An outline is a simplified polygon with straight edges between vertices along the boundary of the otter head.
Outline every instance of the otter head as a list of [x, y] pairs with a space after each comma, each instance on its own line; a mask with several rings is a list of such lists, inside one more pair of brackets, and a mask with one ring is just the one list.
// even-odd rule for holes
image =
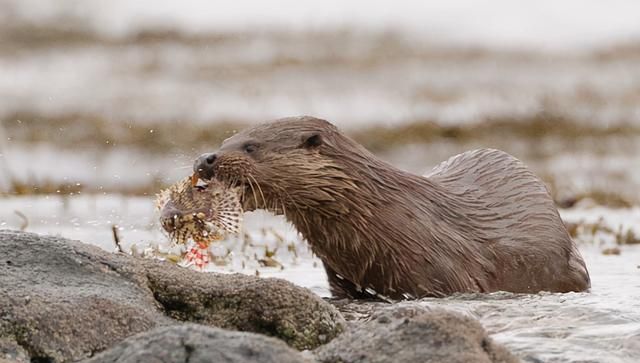
[[[202, 155], [195, 161], [194, 170], [198, 177], [206, 180], [214, 178], [233, 186], [241, 186], [242, 195], [241, 200], [244, 210], [265, 209], [278, 214], [283, 214], [295, 223], [295, 215], [303, 219], [311, 211], [315, 214], [327, 216], [335, 216], [348, 212], [349, 206], [345, 201], [345, 194], [355, 187], [354, 177], [350, 174], [354, 160], [349, 159], [354, 155], [361, 155], [367, 151], [340, 133], [334, 125], [326, 121], [310, 117], [298, 117], [282, 119], [253, 127], [237, 134], [224, 141], [218, 152]], [[345, 148], [358, 148], [357, 152], [344, 153]]]
[[[378, 159], [363, 147], [342, 133], [330, 122], [310, 117], [283, 119], [253, 127], [225, 140], [217, 152], [200, 156], [194, 166], [195, 175], [204, 180], [213, 178], [240, 189], [243, 210], [265, 209], [285, 216], [309, 243], [314, 253], [322, 259], [330, 278], [347, 280], [358, 286], [371, 286], [377, 291], [384, 292], [383, 286], [364, 279], [368, 272], [381, 277], [384, 271], [393, 271], [382, 267], [390, 250], [407, 245], [394, 242], [406, 235], [404, 230], [394, 228], [395, 222], [401, 222], [415, 210], [413, 199], [404, 193], [411, 188], [408, 184], [422, 177], [412, 178]], [[377, 280], [394, 279], [398, 276], [387, 274]]]

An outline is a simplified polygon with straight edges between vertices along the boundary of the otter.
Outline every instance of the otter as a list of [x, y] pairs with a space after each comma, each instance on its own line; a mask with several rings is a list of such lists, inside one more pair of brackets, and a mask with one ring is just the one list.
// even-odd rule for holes
[[566, 228], [544, 183], [516, 158], [500, 150], [484, 149], [466, 152], [452, 157], [423, 176], [401, 170], [380, 159], [325, 120], [304, 116], [275, 120], [240, 132], [224, 141], [218, 151], [200, 156], [194, 164], [195, 175], [205, 180], [216, 179], [242, 189], [241, 203], [245, 211], [264, 209], [283, 216], [293, 224], [324, 264], [332, 295], [337, 298], [409, 299], [424, 297], [441, 297], [456, 293], [505, 291], [519, 293], [584, 291], [590, 287], [590, 278], [584, 262]]

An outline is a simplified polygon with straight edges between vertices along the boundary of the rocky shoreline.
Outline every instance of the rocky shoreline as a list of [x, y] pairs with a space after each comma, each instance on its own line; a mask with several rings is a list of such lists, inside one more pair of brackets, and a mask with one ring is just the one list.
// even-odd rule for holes
[[238, 274], [204, 274], [162, 262], [109, 253], [91, 245], [56, 237], [5, 230], [0, 232], [0, 362], [153, 362], [390, 362], [517, 362], [517, 358], [491, 339], [476, 320], [442, 309], [430, 309], [408, 302], [393, 304], [372, 304], [369, 311], [354, 319], [352, 303], [331, 304], [307, 290], [280, 279], [265, 279]]

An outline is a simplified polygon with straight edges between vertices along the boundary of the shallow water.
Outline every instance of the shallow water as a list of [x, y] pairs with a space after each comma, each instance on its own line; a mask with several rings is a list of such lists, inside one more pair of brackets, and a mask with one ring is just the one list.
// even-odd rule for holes
[[424, 303], [431, 306], [436, 305], [460, 311], [479, 319], [496, 340], [502, 342], [516, 354], [527, 361], [536, 362], [637, 362], [640, 358], [640, 256], [640, 247], [624, 248], [620, 256], [604, 256], [598, 248], [584, 245], [581, 249], [591, 275], [592, 287], [590, 292], [584, 293], [517, 295], [506, 293], [497, 293], [486, 295], [465, 295], [442, 299], [424, 299]]
[[[640, 360], [640, 259], [640, 246], [622, 246], [620, 255], [602, 255], [601, 250], [614, 242], [604, 235], [579, 244], [591, 275], [592, 289], [587, 293], [517, 295], [506, 293], [460, 295], [442, 299], [423, 299], [422, 303], [432, 306], [436, 305], [463, 312], [479, 319], [495, 339], [503, 343], [517, 355], [529, 362], [635, 362]], [[83, 196], [67, 197], [52, 196], [45, 198], [14, 198], [0, 199], [0, 228], [19, 228], [24, 221], [13, 210], [18, 210], [29, 219], [28, 231], [60, 235], [94, 244], [110, 251], [115, 251], [111, 227], [114, 223], [119, 226], [123, 249], [128, 250], [135, 244], [140, 251], [151, 245], [160, 245], [161, 250], [168, 246], [155, 221], [153, 200], [149, 198], [131, 198], [104, 196]], [[215, 254], [224, 255], [228, 248], [232, 253], [226, 266], [211, 266], [208, 270], [222, 272], [236, 272], [283, 278], [310, 289], [321, 296], [329, 296], [328, 286], [321, 263], [309, 250], [292, 227], [282, 220], [265, 213], [247, 213], [244, 228], [252, 242], [242, 243], [242, 238], [232, 238], [213, 248]], [[563, 218], [569, 222], [593, 222], [603, 218], [604, 223], [615, 229], [620, 227], [640, 232], [640, 209], [595, 209], [562, 210]], [[265, 256], [265, 245], [271, 251], [278, 248], [274, 258], [285, 268], [264, 267], [257, 261]], [[295, 254], [289, 249], [289, 245], [295, 246]]]

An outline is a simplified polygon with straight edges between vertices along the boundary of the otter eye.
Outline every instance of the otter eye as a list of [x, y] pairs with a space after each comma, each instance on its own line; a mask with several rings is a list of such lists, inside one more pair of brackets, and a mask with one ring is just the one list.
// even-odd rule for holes
[[323, 140], [321, 135], [319, 134], [314, 134], [309, 136], [303, 141], [303, 142], [301, 146], [305, 148], [314, 148], [318, 147], [323, 144]]
[[248, 144], [243, 147], [245, 152], [249, 154], [250, 154], [256, 151], [258, 147], [254, 144]]

